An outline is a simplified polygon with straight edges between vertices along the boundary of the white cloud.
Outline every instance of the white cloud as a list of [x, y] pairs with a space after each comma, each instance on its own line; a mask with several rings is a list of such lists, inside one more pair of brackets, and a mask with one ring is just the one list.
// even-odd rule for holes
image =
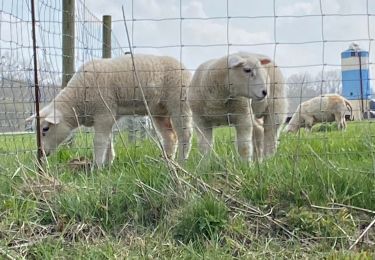
[[207, 21], [190, 21], [186, 22], [183, 26], [183, 36], [184, 44], [208, 45], [217, 44], [247, 44], [268, 43], [272, 41], [270, 34], [264, 31], [252, 32], [236, 26], [230, 24], [228, 25], [222, 21], [213, 21], [209, 20]]
[[318, 8], [317, 4], [318, 3], [309, 1], [310, 2], [297, 2], [290, 5], [281, 5], [281, 6], [277, 11], [277, 15], [282, 15], [287, 16], [287, 15], [291, 16], [298, 15], [310, 15], [317, 12]]
[[359, 13], [365, 14], [366, 10], [367, 0], [324, 0], [322, 4], [323, 5], [324, 13], [329, 14], [361, 14]]
[[137, 0], [133, 1], [134, 5], [134, 17], [137, 19], [157, 19], [174, 18], [179, 17], [179, 12], [178, 1], [174, 0], [165, 0], [161, 1], [155, 0]]
[[[351, 39], [368, 38], [367, 27], [362, 23], [366, 16], [346, 17], [324, 17], [324, 38], [326, 42], [323, 50], [321, 24], [321, 7], [324, 14], [361, 13], [366, 12], [366, 0], [302, 0], [265, 0], [260, 3], [254, 0], [229, 0], [229, 13], [232, 18], [228, 21], [229, 27], [229, 36], [227, 40], [227, 19], [206, 19], [215, 16], [223, 16], [226, 12], [225, 2], [221, 1], [184, 0], [180, 1], [174, 0], [136, 0], [134, 6], [134, 16], [138, 19], [149, 19], [178, 18], [180, 14], [180, 2], [182, 17], [203, 18], [194, 20], [184, 19], [180, 30], [180, 20], [134, 22], [134, 44], [138, 46], [144, 45], [158, 47], [173, 45], [178, 46], [173, 48], [158, 48], [136, 49], [137, 52], [142, 52], [173, 55], [178, 58], [182, 55], [184, 61], [189, 67], [194, 68], [204, 61], [211, 58], [225, 55], [228, 50], [228, 46], [208, 47], [204, 45], [217, 44], [224, 45], [228, 43], [235, 44], [255, 44], [255, 46], [229, 46], [230, 51], [242, 50], [262, 53], [273, 57], [276, 46], [268, 43], [275, 43], [274, 34], [273, 2], [276, 4], [276, 13], [280, 16], [289, 16], [318, 15], [313, 17], [285, 18], [280, 17], [276, 19], [276, 41], [295, 44], [278, 45], [276, 51], [276, 61], [285, 65], [292, 64], [299, 66], [324, 63], [340, 65], [340, 52], [346, 49]], [[91, 4], [101, 8], [97, 12], [116, 13], [121, 13], [120, 7], [116, 1], [108, 1], [104, 4], [90, 1], [89, 9]], [[115, 33], [125, 47], [126, 44], [123, 24], [117, 23]], [[267, 15], [272, 17], [243, 19], [235, 18], [239, 15], [258, 16]], [[130, 18], [131, 1], [125, 1], [127, 18]], [[181, 33], [183, 45], [195, 44], [203, 47], [187, 47], [179, 48]], [[306, 70], [315, 70], [320, 71], [322, 67], [305, 67]], [[288, 75], [298, 68], [284, 69]], [[375, 13], [375, 5], [370, 5], [370, 12]], [[360, 43], [364, 48], [368, 49], [368, 42]], [[349, 42], [336, 43], [337, 40], [349, 40]], [[373, 26], [370, 30], [374, 38]], [[317, 42], [304, 44], [302, 42]]]
[[190, 1], [189, 4], [182, 7], [182, 16], [185, 17], [190, 17], [188, 18], [194, 17], [203, 18], [207, 18], [207, 15], [204, 10], [203, 3], [198, 1]]

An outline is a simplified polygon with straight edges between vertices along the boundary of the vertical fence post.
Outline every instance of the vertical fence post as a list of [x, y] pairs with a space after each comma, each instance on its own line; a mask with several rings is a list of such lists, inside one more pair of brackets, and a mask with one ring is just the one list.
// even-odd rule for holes
[[75, 66], [74, 63], [75, 36], [75, 25], [74, 21], [75, 13], [75, 0], [63, 0], [62, 29], [62, 52], [63, 50], [62, 57], [62, 88], [64, 88], [67, 84], [74, 73]]
[[41, 145], [40, 126], [39, 102], [40, 93], [39, 89], [38, 76], [37, 55], [36, 37], [35, 26], [35, 11], [34, 0], [31, 0], [31, 6], [32, 26], [32, 30], [33, 52], [34, 74], [34, 81], [35, 99], [36, 121], [36, 128], [37, 150], [38, 171], [41, 172], [42, 160], [42, 149]]
[[111, 25], [112, 27], [111, 20], [112, 20], [110, 15], [104, 15], [103, 18], [103, 39], [102, 54], [102, 58], [111, 58]]

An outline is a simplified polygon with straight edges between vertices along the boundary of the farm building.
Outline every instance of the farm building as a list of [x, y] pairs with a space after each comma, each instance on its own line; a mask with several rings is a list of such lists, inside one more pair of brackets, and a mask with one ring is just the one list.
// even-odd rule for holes
[[369, 101], [371, 98], [371, 92], [369, 66], [369, 52], [364, 50], [360, 49], [358, 44], [352, 43], [349, 48], [341, 53], [342, 82], [342, 94], [346, 99], [350, 100], [353, 107], [354, 118], [357, 120], [363, 119], [366, 113], [369, 112]]

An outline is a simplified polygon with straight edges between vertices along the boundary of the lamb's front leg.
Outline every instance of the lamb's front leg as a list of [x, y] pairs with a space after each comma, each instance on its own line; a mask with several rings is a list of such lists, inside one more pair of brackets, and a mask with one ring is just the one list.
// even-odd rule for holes
[[253, 145], [254, 149], [253, 154], [254, 161], [262, 162], [264, 151], [264, 135], [263, 122], [260, 121], [260, 119], [255, 119], [253, 129]]
[[163, 144], [162, 144], [167, 156], [172, 159], [176, 158], [175, 157], [177, 145], [177, 139], [176, 134], [172, 126], [172, 124], [169, 116], [164, 116], [166, 117], [157, 116], [159, 117], [154, 117], [154, 122], [158, 132], [161, 136], [162, 138]]
[[193, 128], [192, 117], [192, 113], [188, 104], [185, 100], [181, 100], [177, 107], [172, 102], [168, 104], [168, 109], [171, 115], [171, 121], [174, 129], [177, 136], [178, 142], [178, 162], [184, 162], [188, 157], [190, 152], [191, 146]]
[[275, 116], [276, 115], [267, 114], [264, 118], [264, 126], [263, 124], [264, 130], [264, 158], [266, 158], [273, 155], [276, 151], [278, 140], [279, 133], [279, 129], [280, 127], [282, 122], [278, 122], [281, 121], [277, 119], [277, 115]]
[[[99, 168], [103, 167], [104, 164], [110, 160], [109, 162], [113, 161], [114, 153], [112, 153], [112, 132], [111, 134], [112, 129], [112, 125], [109, 123], [100, 122], [102, 123], [99, 125], [95, 125], [94, 128], [95, 132], [94, 137], [94, 155], [95, 165]], [[111, 154], [106, 154], [109, 153]]]
[[185, 161], [188, 157], [190, 152], [192, 139], [193, 126], [192, 125], [192, 117], [190, 116], [180, 115], [182, 116], [178, 116], [172, 117], [172, 122], [176, 132], [178, 140], [178, 161], [181, 162]]
[[242, 159], [246, 161], [251, 161], [253, 157], [253, 143], [252, 145], [253, 132], [252, 119], [250, 118], [244, 118], [243, 120], [239, 120], [237, 124], [235, 125], [236, 131], [237, 145], [238, 151]]

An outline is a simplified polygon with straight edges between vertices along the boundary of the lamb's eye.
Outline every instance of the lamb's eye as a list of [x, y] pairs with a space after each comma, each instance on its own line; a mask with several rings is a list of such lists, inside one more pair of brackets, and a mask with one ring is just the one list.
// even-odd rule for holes
[[42, 130], [43, 132], [47, 132], [49, 130], [49, 126], [45, 126], [47, 127], [43, 127]]
[[252, 69], [250, 68], [245, 68], [242, 70], [246, 73], [251, 73], [252, 71]]

